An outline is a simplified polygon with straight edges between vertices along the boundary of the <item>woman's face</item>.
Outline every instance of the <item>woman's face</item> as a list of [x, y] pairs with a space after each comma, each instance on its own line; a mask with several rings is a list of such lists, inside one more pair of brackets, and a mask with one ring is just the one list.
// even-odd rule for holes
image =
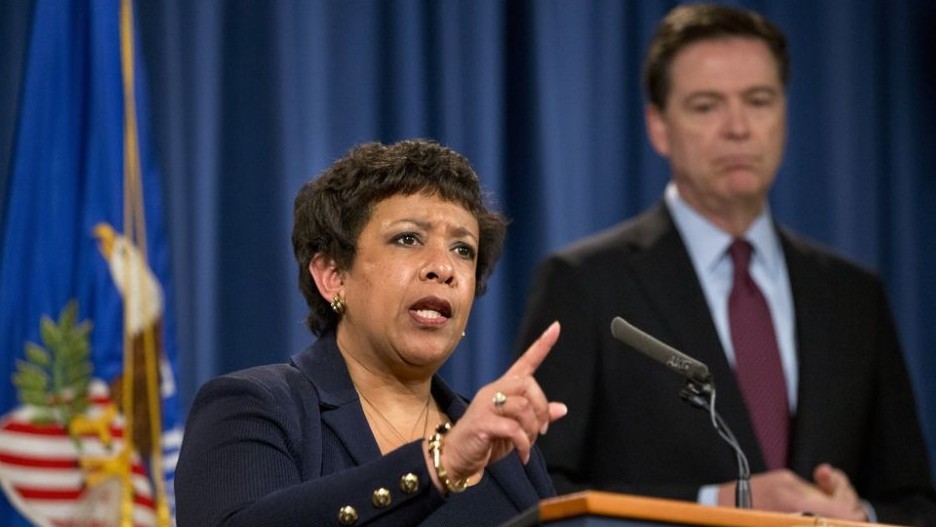
[[380, 363], [383, 369], [434, 372], [447, 359], [461, 338], [474, 300], [479, 233], [478, 222], [472, 214], [460, 205], [434, 196], [416, 194], [408, 196], [397, 195], [378, 202], [357, 240], [357, 251], [352, 268], [343, 274], [343, 294], [347, 308], [338, 327], [338, 340], [342, 350], [360, 360]]

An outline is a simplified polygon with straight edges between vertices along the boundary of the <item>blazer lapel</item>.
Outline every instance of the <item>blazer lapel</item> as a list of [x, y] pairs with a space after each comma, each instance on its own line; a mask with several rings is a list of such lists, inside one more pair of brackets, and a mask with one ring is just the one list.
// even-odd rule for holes
[[378, 446], [368, 425], [361, 406], [357, 400], [347, 400], [332, 407], [323, 400], [322, 415], [323, 424], [333, 431], [350, 454], [355, 463], [362, 464], [377, 459], [381, 456]]
[[313, 353], [300, 354], [293, 358], [293, 362], [312, 382], [318, 392], [323, 423], [334, 432], [356, 463], [361, 464], [379, 458], [381, 455], [376, 441], [364, 415], [358, 396], [337, 345], [334, 334], [322, 336], [313, 346]]
[[[293, 363], [311, 380], [318, 391], [323, 423], [335, 433], [358, 465], [380, 458], [381, 454], [363, 413], [359, 398], [337, 346], [334, 335], [326, 335], [313, 344], [313, 353], [304, 353], [293, 357]], [[539, 497], [530, 480], [522, 475], [526, 473], [515, 453], [488, 468], [488, 474], [504, 489], [506, 494], [518, 510], [524, 510], [527, 504], [537, 502]], [[468, 408], [466, 402], [451, 389], [440, 377], [434, 376], [432, 391], [441, 408], [453, 422], [458, 420]]]
[[540, 499], [529, 478], [525, 477], [525, 469], [515, 451], [486, 469], [493, 480], [503, 489], [505, 494], [513, 504], [517, 511], [524, 511], [532, 503], [537, 503]]

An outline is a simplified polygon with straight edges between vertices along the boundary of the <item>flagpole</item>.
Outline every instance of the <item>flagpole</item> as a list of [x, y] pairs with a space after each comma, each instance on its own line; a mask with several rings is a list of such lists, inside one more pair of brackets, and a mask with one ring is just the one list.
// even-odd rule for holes
[[[148, 261], [138, 128], [135, 92], [133, 11], [132, 0], [121, 0], [120, 13], [121, 66], [124, 96], [124, 232], [141, 251], [144, 261]], [[160, 527], [169, 527], [170, 521], [165, 483], [161, 439], [162, 427], [158, 372], [158, 362], [153, 324], [143, 324], [143, 344], [146, 393], [151, 447], [148, 453], [150, 457], [150, 470], [154, 486], [157, 523]], [[127, 303], [125, 297], [124, 382], [124, 405], [127, 421], [125, 438], [127, 447], [133, 449], [134, 375], [136, 365], [133, 357], [130, 327], [127, 323]], [[121, 524], [128, 527], [133, 525], [132, 515], [134, 498], [132, 483], [125, 486], [121, 507]], [[142, 295], [148, 290], [138, 283], [136, 287], [128, 288]], [[139, 305], [146, 305], [147, 299], [141, 298]], [[143, 276], [133, 276], [139, 283]]]

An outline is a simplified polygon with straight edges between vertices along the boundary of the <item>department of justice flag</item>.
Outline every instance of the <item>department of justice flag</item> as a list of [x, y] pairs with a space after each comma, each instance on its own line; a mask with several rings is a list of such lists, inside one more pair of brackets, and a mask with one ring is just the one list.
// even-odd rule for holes
[[182, 432], [174, 368], [176, 355], [170, 294], [168, 244], [163, 227], [160, 182], [148, 129], [145, 83], [131, 0], [36, 0], [19, 104], [11, 172], [0, 236], [0, 506], [0, 527], [31, 525], [54, 527], [174, 526], [173, 475]]

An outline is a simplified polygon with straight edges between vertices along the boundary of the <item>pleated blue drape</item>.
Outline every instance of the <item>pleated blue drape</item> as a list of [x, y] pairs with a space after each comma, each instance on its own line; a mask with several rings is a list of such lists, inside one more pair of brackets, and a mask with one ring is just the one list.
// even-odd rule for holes
[[[312, 340], [302, 323], [306, 308], [298, 291], [290, 244], [292, 198], [297, 189], [355, 143], [376, 140], [387, 142], [415, 136], [435, 138], [468, 156], [501, 209], [513, 219], [505, 251], [486, 296], [477, 302], [464, 344], [443, 370], [446, 377], [466, 394], [499, 375], [513, 357], [512, 341], [533, 267], [547, 252], [632, 215], [659, 199], [667, 179], [666, 164], [651, 151], [644, 130], [638, 68], [655, 23], [677, 2], [658, 0], [463, 0], [325, 1], [167, 0], [136, 5], [149, 76], [154, 130], [161, 161], [176, 291], [181, 392], [185, 403], [210, 376], [251, 365], [285, 360]], [[731, 3], [762, 10], [788, 33], [792, 58], [788, 150], [771, 202], [779, 221], [831, 246], [882, 275], [890, 293], [934, 460], [936, 441], [936, 188], [935, 166], [936, 4], [923, 0], [755, 0]], [[0, 8], [0, 206], [12, 198], [5, 193], [30, 1], [16, 0]]]

